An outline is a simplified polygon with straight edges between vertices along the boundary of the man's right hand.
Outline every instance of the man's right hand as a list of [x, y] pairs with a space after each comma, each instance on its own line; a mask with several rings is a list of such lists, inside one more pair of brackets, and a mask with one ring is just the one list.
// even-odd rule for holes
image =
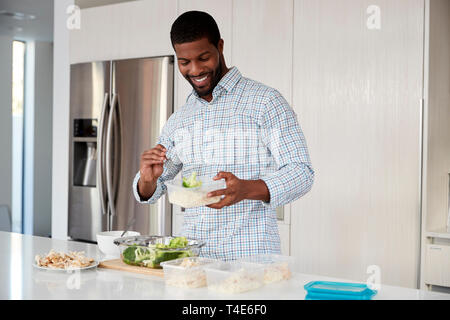
[[158, 178], [162, 175], [163, 171], [163, 165], [165, 160], [167, 160], [166, 155], [166, 148], [159, 144], [151, 149], [143, 152], [141, 156], [140, 167], [140, 178], [138, 184], [138, 190], [141, 198], [145, 199], [149, 199], [153, 194], [156, 188], [156, 182]]

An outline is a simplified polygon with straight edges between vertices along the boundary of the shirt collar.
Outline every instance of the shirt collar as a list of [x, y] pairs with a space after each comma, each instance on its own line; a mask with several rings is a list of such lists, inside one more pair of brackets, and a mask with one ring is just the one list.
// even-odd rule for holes
[[237, 83], [238, 83], [242, 76], [237, 67], [233, 67], [228, 70], [228, 71], [224, 76], [219, 82], [216, 87], [219, 86], [223, 88], [228, 92], [230, 92]]
[[[224, 89], [228, 92], [230, 92], [239, 81], [242, 77], [242, 76], [237, 67], [233, 67], [228, 70], [228, 71], [222, 78], [213, 90], [213, 98], [223, 89]], [[196, 98], [200, 99], [200, 98], [195, 90], [193, 89], [191, 94], [195, 96]]]

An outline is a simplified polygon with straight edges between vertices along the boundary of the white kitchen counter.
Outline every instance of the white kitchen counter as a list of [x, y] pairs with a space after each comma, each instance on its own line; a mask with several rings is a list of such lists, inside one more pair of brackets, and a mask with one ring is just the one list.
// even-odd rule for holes
[[[251, 300], [278, 299], [288, 300], [295, 299], [304, 299], [306, 293], [303, 286], [310, 281], [317, 280], [349, 281], [305, 274], [294, 274], [292, 279], [279, 283], [267, 285], [255, 291], [232, 295], [223, 295], [211, 292], [207, 288], [191, 289], [183, 289], [166, 286], [163, 279], [158, 277], [104, 269], [99, 268], [75, 272], [41, 270], [32, 266], [35, 255], [47, 253], [52, 249], [59, 251], [85, 251], [86, 256], [93, 257], [101, 260], [102, 256], [96, 245], [70, 241], [65, 241], [6, 232], [0, 232], [0, 258], [2, 262], [0, 266], [0, 299], [179, 299], [196, 300], [247, 299]], [[411, 299], [415, 300], [430, 299], [450, 299], [450, 295], [446, 294], [413, 289], [382, 285], [380, 290], [374, 299]]]

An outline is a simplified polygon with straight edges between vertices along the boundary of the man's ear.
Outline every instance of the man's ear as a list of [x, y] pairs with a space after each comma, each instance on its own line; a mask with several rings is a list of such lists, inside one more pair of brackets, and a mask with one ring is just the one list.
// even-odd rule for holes
[[218, 48], [219, 53], [223, 54], [224, 40], [222, 39], [220, 39], [218, 43], [217, 50]]

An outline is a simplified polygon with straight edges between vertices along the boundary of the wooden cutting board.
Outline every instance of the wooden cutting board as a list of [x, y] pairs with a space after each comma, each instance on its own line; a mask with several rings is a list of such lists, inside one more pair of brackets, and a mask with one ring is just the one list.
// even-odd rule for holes
[[135, 273], [146, 274], [156, 276], [163, 277], [164, 275], [163, 269], [155, 269], [149, 268], [130, 265], [129, 265], [125, 263], [120, 259], [116, 259], [112, 260], [106, 260], [99, 263], [98, 267], [108, 269], [112, 269], [121, 271], [125, 271]]

